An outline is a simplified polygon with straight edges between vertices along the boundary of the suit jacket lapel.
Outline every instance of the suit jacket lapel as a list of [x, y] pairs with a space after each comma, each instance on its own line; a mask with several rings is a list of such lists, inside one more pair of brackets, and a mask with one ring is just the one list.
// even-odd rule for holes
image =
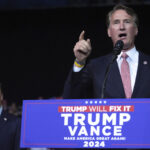
[[116, 96], [118, 97], [116, 98], [124, 98], [125, 96], [124, 90], [121, 78], [120, 73], [117, 62], [116, 60], [112, 65], [110, 71], [108, 79], [108, 83], [110, 83], [105, 86], [109, 85], [108, 86], [110, 85], [112, 87], [107, 90], [110, 90], [111, 88], [111, 93], [112, 93]]
[[0, 131], [2, 127], [7, 123], [8, 119], [6, 115], [6, 112], [4, 111], [2, 111], [2, 114], [0, 116]]

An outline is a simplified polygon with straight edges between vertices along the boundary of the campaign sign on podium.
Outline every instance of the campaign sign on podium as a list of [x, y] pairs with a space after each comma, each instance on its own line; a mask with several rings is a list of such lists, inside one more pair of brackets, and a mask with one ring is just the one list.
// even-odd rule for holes
[[23, 105], [22, 119], [21, 140], [21, 147], [38, 147], [61, 148], [150, 148], [150, 99], [85, 99], [79, 99], [53, 100], [24, 100]]

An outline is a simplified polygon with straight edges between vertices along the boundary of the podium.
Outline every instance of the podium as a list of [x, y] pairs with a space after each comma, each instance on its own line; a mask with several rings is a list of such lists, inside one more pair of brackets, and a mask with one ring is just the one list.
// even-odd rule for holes
[[50, 100], [24, 100], [23, 103], [22, 121], [21, 134], [21, 148], [38, 147], [61, 148], [150, 148], [150, 99], [71, 99], [55, 100], [48, 99]]

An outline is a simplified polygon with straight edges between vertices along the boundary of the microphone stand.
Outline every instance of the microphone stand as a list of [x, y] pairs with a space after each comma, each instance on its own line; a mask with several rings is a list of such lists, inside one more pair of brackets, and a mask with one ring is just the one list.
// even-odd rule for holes
[[110, 71], [110, 69], [113, 63], [117, 58], [118, 55], [120, 54], [122, 49], [124, 45], [123, 41], [119, 40], [118, 40], [115, 45], [113, 49], [114, 54], [113, 54], [111, 62], [109, 63], [107, 67], [105, 72], [105, 76], [102, 86], [101, 98], [104, 99], [104, 94], [106, 86], [107, 78], [108, 80], [108, 75]]
[[108, 75], [110, 71], [110, 69], [113, 63], [117, 58], [118, 54], [117, 56], [116, 54], [112, 56], [112, 60], [111, 61], [108, 65], [105, 72], [105, 76], [102, 86], [101, 98], [104, 99], [104, 93], [106, 85], [107, 79], [108, 79]]

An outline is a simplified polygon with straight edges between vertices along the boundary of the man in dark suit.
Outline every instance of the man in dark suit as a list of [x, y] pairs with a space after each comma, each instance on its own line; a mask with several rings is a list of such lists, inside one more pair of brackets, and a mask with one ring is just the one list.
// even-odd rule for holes
[[[106, 84], [106, 87], [104, 91], [104, 98], [150, 98], [150, 57], [137, 50], [134, 43], [136, 35], [138, 34], [138, 18], [133, 9], [130, 8], [123, 5], [118, 5], [113, 8], [113, 10], [108, 13], [107, 20], [107, 31], [108, 35], [112, 40], [114, 47], [118, 40], [123, 41], [124, 45], [120, 53], [115, 61], [113, 62], [109, 72]], [[109, 63], [111, 62], [113, 53], [93, 60], [87, 60], [90, 54], [92, 49], [90, 39], [85, 40], [84, 37], [85, 32], [83, 30], [79, 37], [79, 41], [75, 44], [74, 49], [74, 54], [76, 58], [74, 64], [73, 68], [71, 71], [65, 84], [63, 96], [64, 99], [71, 98], [101, 98], [102, 86], [105, 76], [106, 69]], [[125, 70], [128, 69], [128, 71]]]
[[0, 88], [0, 150], [20, 150], [20, 124], [21, 126], [20, 121], [20, 119], [13, 115], [8, 113], [9, 112], [4, 111], [2, 105], [3, 98], [3, 94]]

